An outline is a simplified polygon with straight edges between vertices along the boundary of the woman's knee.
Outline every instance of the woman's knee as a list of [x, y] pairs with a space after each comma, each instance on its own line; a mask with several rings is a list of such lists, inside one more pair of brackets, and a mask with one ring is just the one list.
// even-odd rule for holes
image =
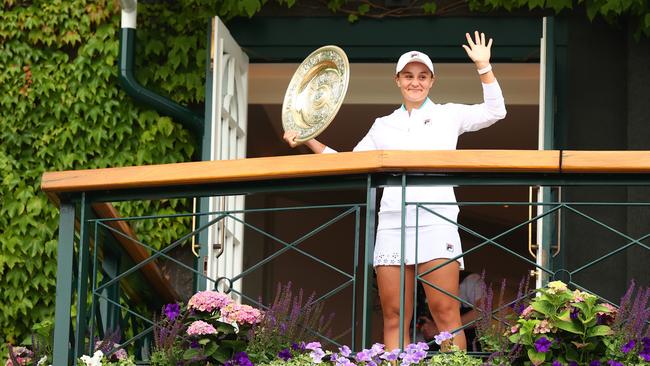
[[442, 301], [431, 304], [430, 309], [434, 317], [442, 319], [452, 319], [460, 316], [460, 309], [459, 305], [457, 301]]

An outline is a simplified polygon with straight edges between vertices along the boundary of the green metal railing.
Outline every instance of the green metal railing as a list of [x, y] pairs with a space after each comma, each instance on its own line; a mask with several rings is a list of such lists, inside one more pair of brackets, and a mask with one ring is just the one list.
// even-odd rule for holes
[[[372, 316], [374, 299], [372, 257], [374, 245], [377, 189], [386, 186], [401, 186], [404, 192], [406, 186], [501, 186], [518, 187], [529, 186], [552, 187], [614, 186], [612, 187], [650, 186], [650, 177], [643, 174], [602, 174], [582, 175], [518, 173], [479, 173], [414, 174], [371, 173], [331, 177], [321, 177], [250, 182], [202, 184], [191, 186], [167, 186], [145, 189], [135, 188], [67, 193], [60, 196], [60, 214], [54, 361], [57, 365], [72, 364], [80, 355], [90, 353], [94, 345], [90, 340], [123, 323], [128, 317], [140, 330], [121, 329], [131, 336], [122, 343], [122, 347], [132, 347], [142, 350], [149, 348], [154, 315], [160, 305], [131, 308], [129, 298], [116, 287], [151, 262], [163, 259], [180, 267], [198, 277], [215, 284], [222, 282], [246, 302], [262, 307], [255, 295], [234, 289], [234, 282], [241, 281], [286, 253], [297, 253], [302, 258], [313, 261], [342, 277], [344, 281], [318, 297], [317, 302], [328, 300], [349, 290], [352, 295], [349, 302], [349, 337], [352, 348], [358, 350], [372, 343]], [[421, 202], [403, 202], [403, 207], [413, 205], [457, 226], [460, 231], [479, 239], [479, 244], [425, 273], [417, 274], [415, 280], [437, 289], [470, 306], [475, 306], [425, 280], [424, 275], [485, 248], [497, 249], [552, 279], [563, 277], [574, 287], [591, 291], [572, 278], [617, 254], [634, 247], [650, 250], [644, 240], [650, 237], [650, 233], [635, 238], [586, 212], [583, 208], [594, 206], [629, 206], [650, 207], [648, 202], [599, 202], [595, 196], [591, 202], [563, 202], [552, 197], [542, 202], [515, 201]], [[254, 208], [238, 211], [226, 211], [120, 218], [97, 218], [92, 216], [91, 203], [151, 199], [184, 198], [240, 194], [269, 194], [282, 192], [351, 190], [357, 192], [363, 201], [354, 203], [292, 207]], [[626, 243], [576, 268], [554, 267], [553, 263], [541, 264], [518, 252], [503, 241], [508, 235], [559, 212], [569, 213], [594, 224], [624, 239]], [[232, 278], [209, 278], [203, 271], [176, 259], [168, 253], [225, 218], [238, 221], [251, 231], [280, 247]], [[149, 258], [126, 269], [111, 264], [114, 243], [107, 238], [127, 235], [108, 224], [113, 221], [161, 220], [205, 215], [214, 219], [186, 233], [161, 249], [132, 237], [127, 237], [152, 253]], [[452, 204], [464, 207], [497, 205], [545, 207], [541, 214], [522, 221], [495, 235], [485, 235], [460, 222], [452, 222], [426, 207], [432, 205]], [[338, 213], [294, 240], [286, 240], [262, 227], [239, 218], [237, 214], [264, 214], [299, 210], [304, 215], [319, 209], [334, 210]], [[347, 218], [354, 220], [353, 232], [341, 234], [353, 245], [350, 268], [340, 268], [300, 248], [300, 244]], [[314, 333], [314, 338], [318, 337], [334, 345], [341, 345], [341, 340]], [[404, 305], [405, 298], [403, 282], [399, 297]], [[406, 327], [408, 323], [402, 316], [401, 327]], [[565, 239], [563, 250], [572, 244]], [[73, 319], [71, 310], [74, 305], [77, 312]], [[79, 230], [75, 230], [75, 220], [80, 223]], [[501, 305], [496, 311], [519, 299]], [[453, 331], [470, 327], [471, 323]]]

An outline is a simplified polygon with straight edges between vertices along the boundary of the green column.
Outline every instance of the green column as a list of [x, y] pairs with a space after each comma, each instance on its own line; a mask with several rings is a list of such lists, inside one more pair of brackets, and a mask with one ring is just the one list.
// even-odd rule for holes
[[77, 315], [75, 335], [74, 356], [75, 359], [84, 354], [85, 344], [85, 339], [88, 319], [87, 308], [88, 282], [89, 282], [88, 269], [90, 263], [89, 252], [89, 226], [87, 222], [90, 208], [86, 198], [85, 193], [82, 193], [82, 198], [80, 206], [80, 228], [79, 233], [80, 241], [78, 253], [77, 299]]
[[372, 302], [373, 298], [372, 293], [373, 271], [373, 257], [375, 234], [375, 218], [376, 196], [376, 189], [373, 185], [372, 180], [372, 176], [368, 175], [366, 191], [366, 214], [364, 267], [363, 309], [362, 322], [363, 332], [362, 330], [361, 348], [369, 348], [371, 345], [371, 328], [372, 310], [373, 306]]
[[57, 253], [57, 269], [56, 292], [55, 317], [54, 339], [53, 350], [53, 365], [69, 365], [71, 360], [70, 347], [70, 333], [73, 269], [74, 241], [74, 232], [75, 208], [73, 203], [62, 201], [60, 205], [59, 234]]

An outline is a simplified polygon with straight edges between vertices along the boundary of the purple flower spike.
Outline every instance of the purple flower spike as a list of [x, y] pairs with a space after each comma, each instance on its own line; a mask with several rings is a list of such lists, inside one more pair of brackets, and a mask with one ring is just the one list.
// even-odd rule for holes
[[176, 303], [172, 303], [165, 305], [163, 311], [165, 315], [170, 321], [174, 321], [174, 320], [180, 313], [180, 306]]
[[537, 352], [544, 353], [546, 353], [550, 348], [552, 344], [550, 340], [545, 337], [542, 337], [535, 341], [534, 346]]
[[610, 360], [606, 363], [610, 366], [625, 366], [622, 363], [614, 360]]
[[563, 366], [563, 365], [560, 361], [556, 360], [554, 362], [553, 360], [552, 366]]
[[577, 319], [579, 314], [579, 309], [575, 307], [573, 307], [570, 313], [570, 318], [573, 320]]
[[578, 366], [578, 363], [575, 361], [570, 361], [568, 365], [569, 366]]
[[594, 360], [590, 362], [589, 366], [601, 366], [601, 362], [598, 360]]

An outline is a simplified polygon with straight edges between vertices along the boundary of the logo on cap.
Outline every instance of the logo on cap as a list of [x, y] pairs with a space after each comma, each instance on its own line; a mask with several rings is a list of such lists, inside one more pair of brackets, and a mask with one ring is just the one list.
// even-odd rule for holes
[[413, 58], [413, 57], [417, 57], [419, 54], [418, 52], [415, 52], [411, 53], [410, 57]]

